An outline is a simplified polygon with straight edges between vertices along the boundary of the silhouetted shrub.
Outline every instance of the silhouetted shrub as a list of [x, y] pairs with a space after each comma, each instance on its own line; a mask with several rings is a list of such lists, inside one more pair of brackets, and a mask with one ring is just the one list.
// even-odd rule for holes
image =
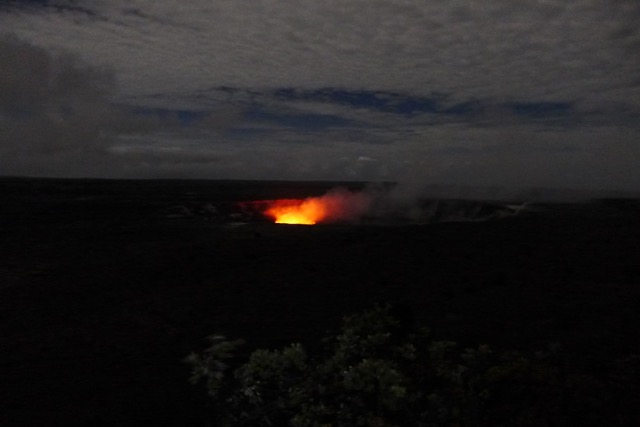
[[[212, 345], [200, 354], [192, 354], [187, 359], [193, 368], [192, 382], [204, 381], [213, 402], [212, 416], [218, 426], [286, 426], [304, 427], [321, 426], [539, 426], [566, 425], [579, 418], [583, 425], [595, 425], [602, 414], [602, 394], [597, 390], [606, 388], [604, 383], [583, 375], [566, 376], [556, 348], [530, 355], [517, 352], [495, 352], [487, 345], [462, 349], [454, 342], [430, 340], [428, 332], [407, 330], [388, 307], [376, 307], [362, 313], [345, 317], [341, 333], [324, 340], [324, 351], [311, 357], [300, 344], [292, 344], [280, 350], [255, 350], [246, 361], [231, 369], [229, 363], [239, 343], [216, 336], [211, 338]], [[609, 417], [610, 425], [622, 425]], [[599, 416], [593, 417], [594, 409]]]

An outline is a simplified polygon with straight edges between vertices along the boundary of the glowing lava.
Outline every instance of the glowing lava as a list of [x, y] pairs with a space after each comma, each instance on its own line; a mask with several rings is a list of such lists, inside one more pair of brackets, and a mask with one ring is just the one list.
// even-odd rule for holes
[[270, 207], [264, 212], [269, 216], [273, 218], [276, 223], [285, 224], [298, 224], [313, 225], [320, 221], [326, 217], [326, 210], [318, 198], [311, 198], [303, 200], [289, 199], [277, 200], [273, 201]]
[[275, 223], [286, 224], [302, 224], [311, 225], [319, 223], [340, 222], [353, 222], [359, 220], [368, 210], [372, 202], [371, 197], [363, 193], [354, 193], [338, 187], [319, 197], [311, 197], [304, 199], [285, 199], [269, 201], [264, 214], [274, 219]]

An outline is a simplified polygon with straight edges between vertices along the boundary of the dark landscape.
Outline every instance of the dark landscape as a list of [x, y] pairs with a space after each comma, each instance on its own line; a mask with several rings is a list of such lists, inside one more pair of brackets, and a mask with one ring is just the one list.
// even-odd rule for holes
[[[560, 345], [571, 370], [599, 375], [621, 360], [640, 353], [640, 200], [618, 198], [546, 203], [543, 199], [516, 213], [510, 205], [531, 200], [493, 201], [441, 200], [435, 209], [432, 201], [421, 200], [422, 215], [411, 221], [396, 213], [388, 217], [368, 218], [357, 224], [281, 225], [239, 207], [238, 202], [319, 196], [337, 184], [321, 182], [179, 181], [123, 181], [3, 178], [0, 185], [0, 426], [86, 425], [131, 426], [155, 425], [202, 426], [206, 395], [203, 388], [189, 384], [190, 367], [182, 360], [191, 352], [205, 348], [207, 335], [216, 334], [245, 339], [244, 356], [257, 347], [278, 348], [294, 341], [313, 347], [321, 338], [337, 331], [343, 316], [382, 303], [399, 304], [412, 312], [417, 324], [429, 327], [435, 338], [457, 341], [463, 346], [490, 345], [495, 348], [534, 351]], [[357, 191], [365, 185], [353, 182], [345, 185]]]

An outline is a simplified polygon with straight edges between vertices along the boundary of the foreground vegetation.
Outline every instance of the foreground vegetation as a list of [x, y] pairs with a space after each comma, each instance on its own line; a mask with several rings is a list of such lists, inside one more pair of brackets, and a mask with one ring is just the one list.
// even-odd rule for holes
[[575, 425], [635, 425], [640, 419], [636, 401], [640, 391], [640, 357], [633, 355], [613, 361], [600, 372], [583, 372], [573, 367], [558, 345], [532, 354], [513, 351], [494, 351], [487, 345], [463, 349], [454, 342], [431, 340], [428, 331], [415, 329], [408, 314], [397, 308], [378, 306], [365, 312], [345, 317], [340, 333], [324, 340], [318, 354], [309, 354], [301, 344], [295, 343], [279, 350], [254, 350], [244, 363], [236, 357], [241, 341], [230, 341], [221, 336], [211, 336], [209, 348], [186, 358], [192, 367], [192, 383], [205, 383], [211, 404], [209, 416], [214, 425], [291, 426], [537, 426]]

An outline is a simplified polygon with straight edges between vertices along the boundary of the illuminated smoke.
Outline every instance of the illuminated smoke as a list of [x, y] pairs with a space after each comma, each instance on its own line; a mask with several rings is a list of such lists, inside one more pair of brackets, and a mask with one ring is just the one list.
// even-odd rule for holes
[[270, 201], [264, 213], [277, 223], [292, 224], [310, 224], [344, 222], [355, 222], [364, 216], [371, 207], [372, 199], [370, 195], [360, 192], [352, 192], [341, 188], [330, 191], [321, 197], [311, 197], [304, 199], [285, 199]]

